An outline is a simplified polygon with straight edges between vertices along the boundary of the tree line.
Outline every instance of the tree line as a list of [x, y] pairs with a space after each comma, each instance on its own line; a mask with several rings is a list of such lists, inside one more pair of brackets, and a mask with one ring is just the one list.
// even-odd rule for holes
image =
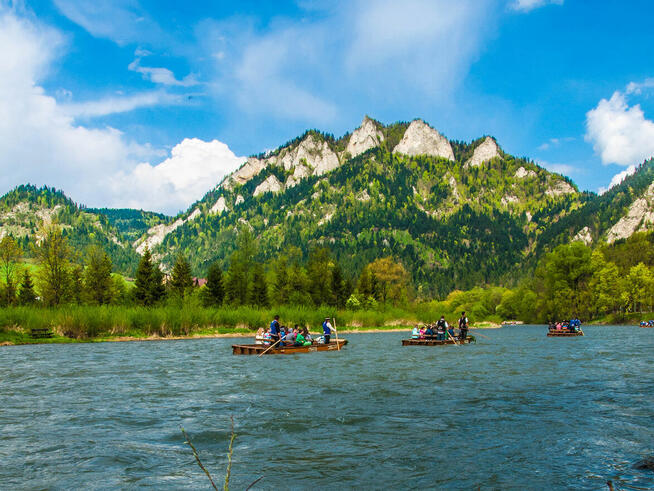
[[304, 262], [299, 248], [290, 248], [286, 253], [264, 262], [256, 261], [258, 245], [247, 226], [238, 231], [236, 249], [232, 254], [225, 272], [217, 261], [209, 266], [205, 285], [200, 285], [187, 258], [183, 254], [178, 255], [170, 272], [166, 274], [150, 250], [146, 249], [139, 262], [133, 283], [128, 282], [120, 275], [112, 273], [113, 265], [110, 257], [100, 245], [92, 245], [81, 254], [72, 247], [60, 226], [52, 225], [40, 232], [38, 239], [31, 244], [30, 255], [37, 262], [33, 269], [20, 262], [27, 251], [12, 236], [6, 236], [0, 242], [0, 269], [2, 276], [0, 287], [0, 305], [34, 305], [55, 306], [69, 304], [105, 305], [117, 304], [150, 306], [196, 298], [204, 306], [249, 306], [262, 308], [277, 305], [330, 306], [353, 309], [374, 307], [379, 303], [397, 305], [411, 299], [410, 278], [404, 266], [390, 258], [378, 259], [366, 266], [358, 277], [346, 273], [328, 248], [316, 248]]

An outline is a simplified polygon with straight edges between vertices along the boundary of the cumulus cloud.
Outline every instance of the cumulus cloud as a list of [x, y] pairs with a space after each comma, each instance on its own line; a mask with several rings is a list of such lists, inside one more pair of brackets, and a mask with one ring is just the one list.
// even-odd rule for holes
[[119, 173], [110, 179], [110, 185], [113, 191], [113, 204], [116, 205], [162, 211], [173, 214], [186, 208], [219, 182], [226, 175], [234, 171], [245, 161], [245, 157], [236, 156], [225, 143], [215, 140], [208, 142], [193, 138], [184, 140], [173, 148], [170, 157], [157, 165], [141, 163], [131, 171]]
[[[58, 31], [18, 16], [11, 10], [0, 7], [0, 44], [4, 49], [0, 50], [0, 172], [0, 189], [4, 192], [22, 183], [45, 184], [62, 189], [74, 199], [90, 206], [132, 206], [166, 212], [176, 211], [201, 198], [202, 194], [217, 184], [224, 174], [238, 165], [243, 159], [235, 156], [223, 143], [186, 140], [174, 148], [171, 156], [159, 164], [153, 166], [143, 161], [159, 161], [167, 153], [129, 139], [120, 131], [112, 127], [92, 128], [77, 123], [76, 118], [98, 116], [161, 102], [164, 93], [158, 92], [134, 95], [75, 104], [70, 102], [60, 104], [55, 97], [48, 95], [41, 84], [48, 74], [51, 63], [61, 55], [65, 47], [64, 39]], [[68, 91], [59, 92], [61, 97], [67, 101], [73, 97]]]
[[511, 9], [522, 12], [528, 12], [537, 8], [552, 4], [558, 5], [562, 5], [564, 2], [564, 0], [515, 0], [511, 5]]
[[654, 78], [648, 78], [641, 82], [631, 82], [627, 85], [626, 90], [626, 94], [634, 94], [639, 95], [645, 90], [654, 88]]
[[589, 111], [586, 116], [586, 131], [585, 140], [592, 143], [594, 150], [600, 157], [603, 164], [633, 165], [654, 156], [654, 122], [646, 118], [639, 104], [630, 107], [623, 93], [616, 91], [609, 100], [603, 98], [595, 108]]
[[630, 165], [628, 168], [620, 172], [613, 177], [608, 187], [600, 187], [598, 191], [599, 194], [603, 194], [610, 189], [615, 186], [619, 184], [627, 177], [634, 174], [638, 168], [634, 165]]

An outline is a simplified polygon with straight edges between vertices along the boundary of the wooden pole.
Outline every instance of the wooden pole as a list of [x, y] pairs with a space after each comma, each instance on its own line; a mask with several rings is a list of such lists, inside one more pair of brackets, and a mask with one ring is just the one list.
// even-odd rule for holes
[[280, 339], [275, 342], [275, 343], [270, 346], [263, 352], [258, 355], [258, 358], [266, 353], [281, 341], [281, 333], [280, 335]]
[[455, 345], [459, 346], [459, 345], [456, 341], [453, 335], [452, 337], [447, 329], [445, 330], [447, 331], [445, 331], [448, 337], [452, 339]]
[[340, 351], [340, 345], [338, 337], [338, 333], [337, 333], [335, 317], [333, 317], [334, 324], [333, 328], [336, 336], [337, 350]]

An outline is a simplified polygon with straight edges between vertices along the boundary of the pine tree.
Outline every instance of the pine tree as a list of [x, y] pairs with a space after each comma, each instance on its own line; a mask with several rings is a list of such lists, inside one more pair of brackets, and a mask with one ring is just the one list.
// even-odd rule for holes
[[138, 266], [135, 280], [134, 297], [136, 302], [141, 305], [151, 306], [164, 297], [165, 293], [165, 287], [163, 284], [163, 274], [157, 265], [153, 263], [150, 249], [146, 248]]
[[219, 263], [213, 263], [210, 267], [207, 276], [207, 282], [204, 297], [205, 304], [209, 306], [220, 306], [223, 302], [225, 295], [225, 290], [223, 282], [223, 275]]
[[284, 305], [288, 303], [289, 297], [289, 284], [288, 263], [286, 257], [282, 256], [275, 262], [274, 267], [275, 280], [273, 287], [273, 300], [276, 305]]
[[262, 264], [256, 263], [253, 269], [252, 285], [250, 293], [250, 304], [259, 307], [265, 307], [269, 306], [267, 285]]
[[111, 303], [113, 296], [113, 289], [114, 283], [111, 275], [112, 265], [111, 260], [105, 251], [98, 246], [93, 246], [88, 250], [87, 257], [87, 263], [84, 275], [84, 291], [87, 301], [94, 305], [102, 305]]
[[170, 288], [173, 293], [183, 299], [189, 289], [193, 287], [193, 279], [190, 264], [182, 254], [179, 254], [173, 267], [170, 283]]
[[246, 226], [239, 230], [239, 234], [237, 242], [237, 249], [232, 255], [230, 259], [230, 265], [225, 283], [225, 295], [227, 302], [236, 305], [244, 305], [248, 303], [252, 272], [254, 264], [254, 256], [256, 252], [256, 245], [250, 231]]
[[23, 278], [20, 288], [18, 299], [19, 304], [24, 305], [31, 305], [37, 301], [37, 297], [34, 288], [33, 282], [29, 273], [29, 271], [25, 270]]

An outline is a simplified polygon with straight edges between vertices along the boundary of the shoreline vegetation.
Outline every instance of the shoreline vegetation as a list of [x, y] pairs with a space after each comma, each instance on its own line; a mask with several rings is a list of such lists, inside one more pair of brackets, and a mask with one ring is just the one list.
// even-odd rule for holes
[[[283, 324], [307, 326], [318, 334], [323, 317], [335, 317], [338, 332], [342, 334], [388, 332], [407, 332], [415, 325], [431, 322], [440, 316], [440, 310], [435, 310], [432, 305], [418, 305], [405, 309], [391, 308], [381, 311], [360, 310], [356, 311], [334, 310], [327, 308], [286, 307], [263, 309], [246, 307], [232, 308], [208, 308], [192, 306], [169, 306], [155, 308], [112, 306], [68, 306], [53, 308], [11, 307], [0, 309], [0, 346], [35, 344], [86, 343], [105, 342], [150, 341], [215, 338], [228, 337], [233, 338], [254, 337], [258, 328], [267, 326], [275, 313], [279, 313]], [[470, 329], [490, 329], [503, 327], [498, 319], [473, 321]], [[46, 329], [53, 337], [31, 338], [31, 329]], [[615, 319], [596, 319], [592, 324], [620, 324]], [[634, 325], [647, 316], [643, 314], [636, 318], [627, 320], [626, 324]], [[456, 317], [447, 314], [448, 321], [456, 324]]]
[[[279, 314], [284, 325], [293, 326], [297, 324], [318, 332], [323, 319], [328, 316], [336, 318], [336, 326], [339, 333], [406, 331], [416, 325], [435, 321], [441, 314], [430, 306], [415, 306], [407, 309], [389, 308], [377, 311], [363, 310], [353, 311], [332, 309], [328, 307], [318, 308], [284, 306], [277, 308], [259, 309], [247, 307], [229, 308], [209, 308], [185, 305], [156, 307], [92, 306], [76, 306], [72, 305], [53, 308], [11, 307], [0, 309], [0, 345], [92, 342], [138, 340], [193, 339], [208, 337], [253, 337], [258, 328], [267, 326], [275, 314]], [[53, 337], [31, 338], [32, 329], [45, 329]], [[498, 322], [477, 322], [477, 328], [501, 327]], [[455, 316], [447, 316], [452, 322], [456, 322]]]

